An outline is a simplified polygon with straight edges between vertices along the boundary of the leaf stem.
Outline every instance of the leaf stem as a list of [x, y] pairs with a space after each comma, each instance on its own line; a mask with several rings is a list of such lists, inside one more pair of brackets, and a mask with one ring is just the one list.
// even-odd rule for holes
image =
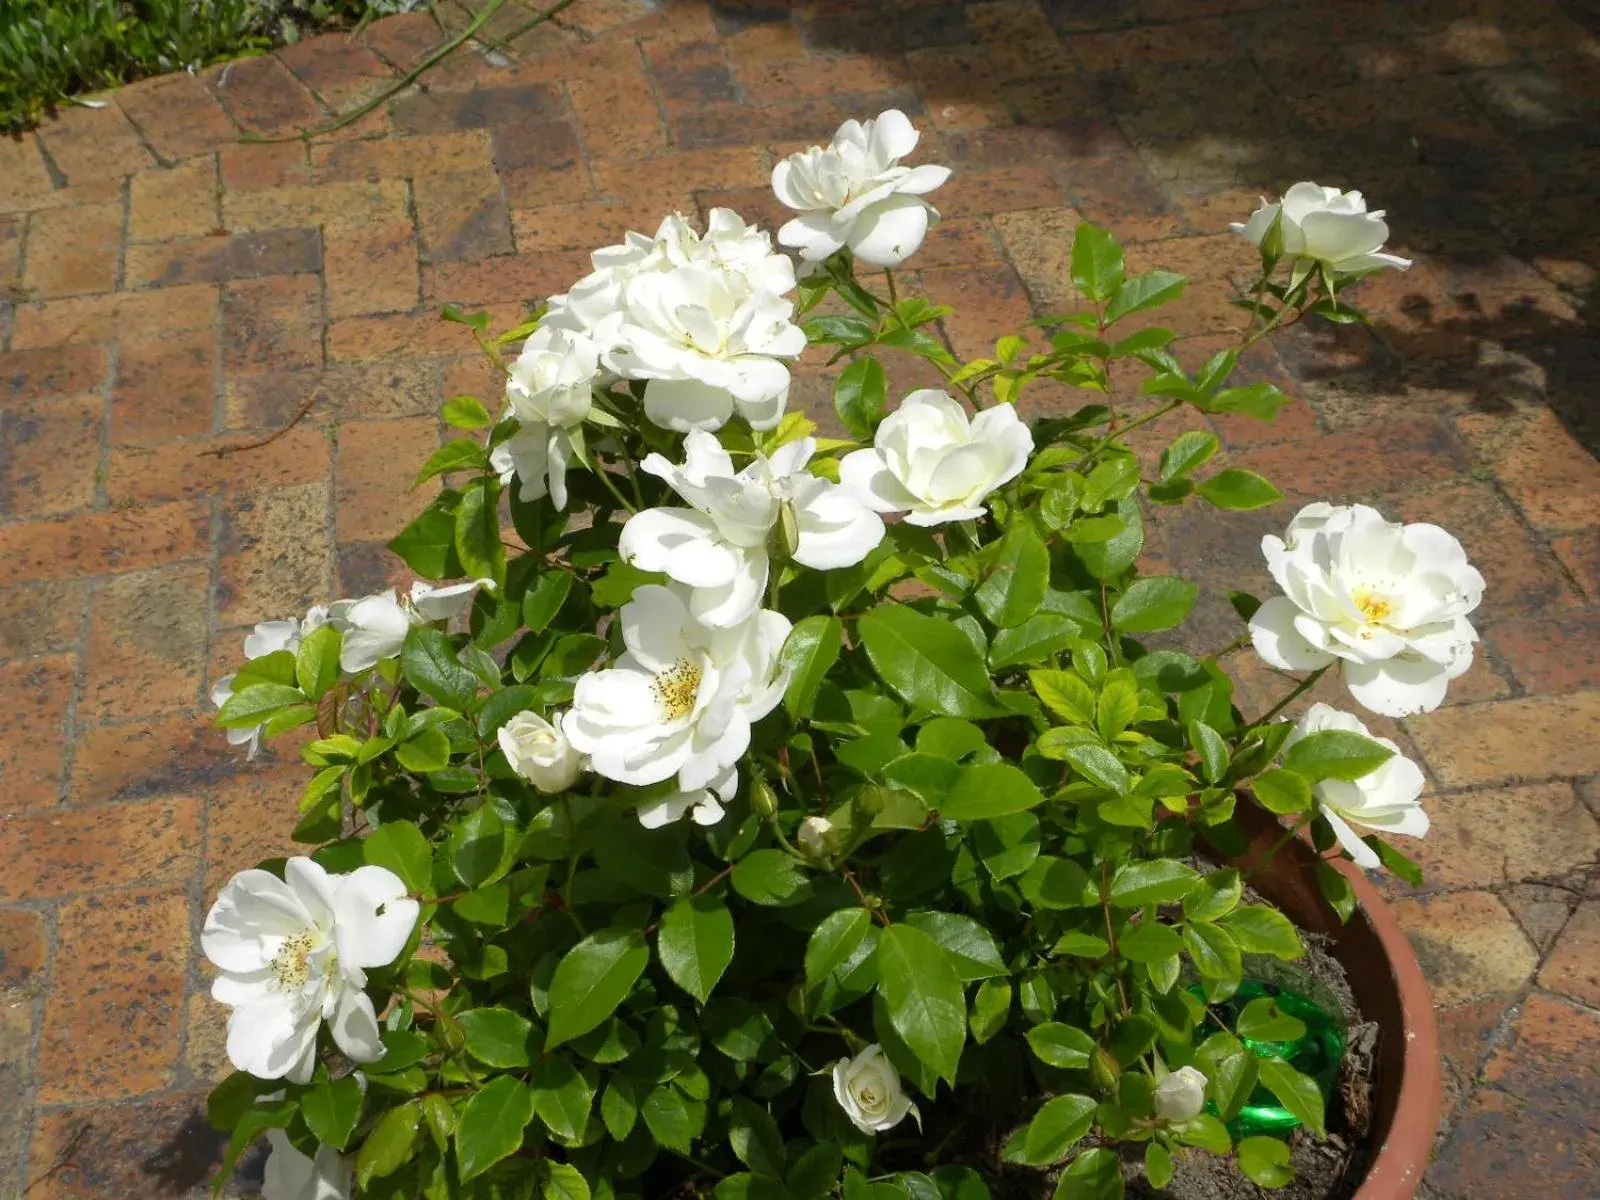
[[1269, 722], [1293, 702], [1312, 688], [1331, 667], [1331, 663], [1316, 669], [1299, 682], [1295, 688], [1284, 697], [1266, 713], [1249, 724], [1242, 732], [1246, 733]]

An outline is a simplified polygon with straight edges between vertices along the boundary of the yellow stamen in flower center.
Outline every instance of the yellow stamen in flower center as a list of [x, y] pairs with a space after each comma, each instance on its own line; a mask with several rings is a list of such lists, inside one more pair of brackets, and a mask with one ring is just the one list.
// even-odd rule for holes
[[310, 979], [310, 956], [315, 949], [316, 937], [314, 930], [306, 929], [285, 941], [269, 964], [270, 971], [286, 991], [296, 992], [301, 990]]
[[878, 1105], [878, 1097], [872, 1086], [868, 1085], [860, 1088], [857, 1094], [857, 1098], [862, 1107], [870, 1109]]
[[686, 659], [679, 659], [671, 666], [655, 677], [652, 687], [661, 709], [663, 720], [672, 721], [684, 718], [693, 711], [702, 679], [701, 666]]
[[1391, 616], [1394, 610], [1394, 603], [1387, 597], [1365, 588], [1355, 590], [1352, 599], [1369, 624], [1381, 624]]

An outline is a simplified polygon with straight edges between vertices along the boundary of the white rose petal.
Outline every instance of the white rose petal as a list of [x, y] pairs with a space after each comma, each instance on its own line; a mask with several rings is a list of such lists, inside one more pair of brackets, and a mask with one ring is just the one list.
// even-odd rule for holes
[[1392, 740], [1373, 736], [1360, 718], [1319, 702], [1311, 705], [1284, 743], [1284, 751], [1308, 734], [1331, 729], [1363, 734], [1392, 752], [1392, 756], [1372, 772], [1354, 781], [1329, 779], [1314, 784], [1311, 790], [1320, 812], [1328, 821], [1344, 850], [1363, 869], [1377, 869], [1381, 864], [1377, 853], [1362, 840], [1354, 825], [1382, 834], [1425, 837], [1431, 824], [1419, 801], [1426, 782], [1422, 770], [1403, 754]]
[[807, 817], [801, 822], [797, 834], [797, 843], [802, 852], [816, 859], [822, 859], [832, 854], [837, 847], [835, 828], [832, 822], [825, 817], [813, 815]]
[[970, 418], [960, 404], [942, 390], [924, 389], [909, 394], [899, 408], [879, 424], [872, 448], [853, 452], [840, 461], [840, 483], [864, 505], [880, 513], [905, 512], [908, 524], [927, 526], [982, 517], [987, 496], [1021, 473], [1033, 448], [1032, 435], [1010, 404], [999, 404]]
[[623, 560], [646, 571], [661, 572], [690, 588], [690, 608], [696, 618], [710, 626], [726, 627], [745, 622], [757, 611], [767, 588], [769, 569], [768, 540], [786, 505], [792, 510], [798, 532], [795, 561], [820, 570], [857, 564], [883, 539], [882, 518], [845, 489], [810, 473], [806, 468], [816, 444], [808, 438], [786, 444], [770, 458], [758, 453], [750, 465], [736, 473], [730, 456], [713, 435], [695, 429], [685, 439], [686, 462], [677, 466], [656, 453], [646, 457], [641, 469], [664, 480], [693, 508], [652, 508], [631, 516], [618, 538]]
[[219, 971], [212, 988], [213, 997], [233, 1009], [228, 1022], [227, 1051], [233, 1066], [261, 1078], [306, 1083], [315, 1067], [317, 1033], [325, 1020], [339, 1049], [355, 1061], [376, 1061], [384, 1052], [372, 1003], [365, 991], [365, 969], [388, 965], [402, 952], [419, 916], [419, 903], [408, 897], [402, 880], [384, 868], [366, 865], [347, 875], [333, 875], [307, 857], [293, 857], [286, 862], [283, 880], [259, 868], [239, 873], [226, 885], [208, 914], [202, 933], [202, 950]]
[[816, 147], [792, 155], [773, 168], [772, 187], [781, 203], [800, 214], [779, 230], [779, 243], [798, 249], [804, 261], [821, 261], [847, 245], [860, 261], [878, 267], [897, 267], [920, 247], [929, 224], [939, 214], [922, 196], [942, 185], [951, 174], [948, 168], [932, 165], [905, 167], [898, 161], [914, 150], [920, 137], [903, 112], [891, 109], [868, 121], [849, 120], [840, 126], [828, 148]]
[[1369, 212], [1360, 191], [1342, 192], [1338, 189], [1302, 181], [1289, 188], [1280, 202], [1263, 202], [1245, 223], [1235, 223], [1229, 228], [1259, 246], [1280, 214], [1284, 253], [1288, 258], [1316, 260], [1340, 272], [1363, 272], [1385, 268], [1408, 269], [1412, 261], [1382, 251], [1389, 233], [1382, 209]]
[[457, 584], [440, 587], [420, 580], [413, 583], [408, 596], [408, 604], [418, 618], [428, 621], [447, 621], [468, 612], [478, 589], [494, 590], [493, 579], [481, 578]]
[[871, 1044], [853, 1058], [842, 1058], [835, 1063], [832, 1073], [835, 1098], [853, 1124], [864, 1133], [875, 1134], [894, 1127], [910, 1113], [920, 1123], [920, 1117], [914, 1104], [905, 1094], [899, 1074], [885, 1056], [880, 1045]]
[[319, 1145], [314, 1160], [296, 1149], [282, 1129], [272, 1128], [265, 1133], [271, 1150], [265, 1164], [262, 1191], [263, 1200], [347, 1200], [352, 1195], [353, 1161], [330, 1146]]
[[729, 797], [737, 784], [736, 764], [749, 747], [752, 723], [769, 713], [781, 699], [788, 675], [778, 664], [778, 654], [792, 627], [788, 619], [773, 611], [761, 611], [739, 626], [715, 629], [694, 618], [685, 588], [642, 585], [618, 614], [626, 651], [611, 668], [587, 673], [577, 681], [573, 702], [560, 725], [573, 748], [589, 757], [592, 770], [604, 777], [635, 786], [649, 786], [675, 777], [681, 796], [663, 801], [640, 817], [648, 824], [677, 819], [693, 808], [697, 820], [711, 812], [716, 797]]
[[341, 601], [331, 606], [332, 617], [344, 631], [340, 659], [341, 670], [352, 674], [371, 668], [379, 661], [398, 656], [414, 618], [413, 611], [398, 600], [393, 588], [359, 599]]
[[1155, 1086], [1152, 1097], [1155, 1114], [1164, 1120], [1182, 1122], [1198, 1116], [1204, 1108], [1207, 1077], [1193, 1066], [1185, 1066], [1163, 1077]]
[[573, 748], [560, 728], [560, 714], [549, 720], [530, 711], [515, 714], [498, 732], [497, 739], [511, 769], [541, 792], [549, 794], [560, 793], [570, 788], [586, 767], [584, 756]]
[[1284, 595], [1267, 600], [1249, 622], [1255, 649], [1267, 663], [1282, 670], [1307, 671], [1341, 661], [1344, 679], [1353, 696], [1367, 709], [1391, 717], [1432, 710], [1442, 702], [1448, 683], [1470, 669], [1477, 635], [1467, 616], [1480, 604], [1485, 583], [1454, 537], [1434, 525], [1392, 523], [1367, 506], [1338, 507], [1320, 503], [1305, 507], [1291, 522], [1283, 539], [1267, 535], [1262, 545], [1269, 569]]
[[592, 412], [593, 388], [599, 377], [598, 348], [585, 332], [554, 327], [547, 322], [527, 339], [516, 363], [511, 368], [507, 388], [508, 407], [519, 423], [518, 432], [491, 452], [491, 463], [508, 485], [513, 477], [521, 480], [520, 498], [533, 501], [548, 494], [559, 511], [567, 504], [566, 472], [577, 451], [576, 432]]

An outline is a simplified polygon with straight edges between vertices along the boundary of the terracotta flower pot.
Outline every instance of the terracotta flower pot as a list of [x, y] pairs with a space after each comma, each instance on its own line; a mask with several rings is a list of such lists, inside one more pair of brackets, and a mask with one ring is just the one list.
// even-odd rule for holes
[[[1350, 880], [1359, 907], [1343, 925], [1322, 898], [1315, 880], [1316, 853], [1307, 842], [1293, 839], [1250, 880], [1252, 885], [1303, 930], [1329, 936], [1331, 954], [1341, 963], [1363, 1015], [1379, 1025], [1377, 1096], [1371, 1134], [1376, 1150], [1355, 1200], [1412, 1200], [1429, 1163], [1441, 1102], [1441, 1069], [1430, 993], [1415, 956], [1393, 912], [1361, 870], [1345, 860], [1331, 864]], [[1284, 829], [1268, 814], [1251, 804], [1240, 804], [1236, 813], [1250, 843], [1245, 853], [1229, 861], [1246, 870], [1281, 839]]]

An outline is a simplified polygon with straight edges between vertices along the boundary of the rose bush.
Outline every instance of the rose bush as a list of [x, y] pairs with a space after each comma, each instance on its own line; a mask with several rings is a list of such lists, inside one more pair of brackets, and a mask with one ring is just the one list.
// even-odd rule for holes
[[[718, 209], [702, 234], [679, 216], [593, 255], [594, 271], [520, 326], [495, 336], [484, 315], [456, 313], [507, 377], [503, 411], [459, 395], [441, 413], [457, 431], [417, 475], [449, 481], [390, 545], [421, 582], [257, 627], [216, 697], [229, 739], [251, 748], [292, 731], [310, 774], [293, 834], [309, 854], [245, 871], [224, 889], [204, 929], [237, 1071], [212, 1093], [211, 1119], [232, 1135], [227, 1166], [265, 1132], [269, 1197], [583, 1198], [714, 1194], [722, 1200], [984, 1197], [986, 1174], [1030, 1168], [1061, 1198], [1120, 1196], [1130, 1155], [1159, 1188], [1189, 1147], [1228, 1153], [1259, 1183], [1285, 1180], [1282, 1149], [1227, 1126], [1259, 1081], [1314, 1132], [1323, 1130], [1322, 1092], [1281, 1058], [1256, 1056], [1240, 1032], [1296, 1024], [1261, 999], [1227, 1029], [1207, 1004], [1231, 997], [1260, 957], [1300, 957], [1297, 931], [1218, 860], [1237, 842], [1236, 806], [1260, 804], [1324, 851], [1417, 877], [1389, 836], [1425, 834], [1420, 772], [1352, 715], [1317, 704], [1297, 726], [1275, 718], [1337, 662], [1356, 702], [1384, 714], [1433, 708], [1470, 660], [1482, 581], [1444, 530], [1390, 524], [1370, 509], [1310, 504], [1263, 551], [1281, 597], [1232, 596], [1247, 632], [1221, 655], [1172, 648], [1198, 590], [1179, 577], [1138, 572], [1146, 521], [1184, 502], [1253, 510], [1280, 499], [1269, 480], [1208, 463], [1220, 450], [1208, 413], [1272, 419], [1288, 398], [1270, 384], [1230, 382], [1240, 351], [1302, 317], [1359, 320], [1342, 292], [1365, 271], [1395, 264], [1362, 206], [1302, 184], [1244, 228], [1262, 252], [1236, 346], [1187, 371], [1150, 314], [1184, 290], [1170, 271], [1130, 275], [1114, 238], [1085, 223], [1069, 248], [1079, 306], [1000, 339], [991, 357], [960, 362], [938, 333], [949, 309], [858, 269], [914, 252], [947, 171], [899, 164], [917, 140], [907, 118], [891, 111], [779, 166], [773, 186], [801, 215], [781, 233], [810, 263], [802, 279], [765, 233]], [[790, 363], [808, 348], [834, 366], [838, 438], [786, 407]], [[1272, 667], [1305, 673], [1267, 713], [1241, 713], [1224, 657], [1251, 642]], [[1142, 468], [1130, 435], [1179, 410], [1195, 422]], [[889, 363], [943, 379], [891, 404]], [[1349, 884], [1324, 862], [1317, 875], [1329, 903], [1348, 916]], [[1036, 393], [1051, 415], [1021, 418]]]

